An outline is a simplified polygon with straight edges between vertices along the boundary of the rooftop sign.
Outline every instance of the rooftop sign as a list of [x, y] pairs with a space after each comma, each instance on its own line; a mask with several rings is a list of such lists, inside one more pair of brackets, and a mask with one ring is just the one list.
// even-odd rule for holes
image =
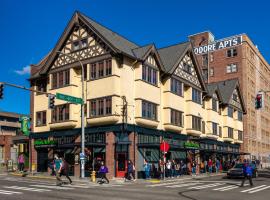
[[194, 53], [198, 55], [201, 54], [205, 54], [209, 52], [212, 52], [218, 50], [235, 46], [242, 44], [242, 36], [232, 36], [234, 37], [226, 38], [221, 40], [215, 41], [207, 45], [196, 47], [193, 49]]

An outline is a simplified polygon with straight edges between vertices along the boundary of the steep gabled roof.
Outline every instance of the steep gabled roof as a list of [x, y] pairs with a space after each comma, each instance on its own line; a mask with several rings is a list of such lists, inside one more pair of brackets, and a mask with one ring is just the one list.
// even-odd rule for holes
[[227, 80], [214, 83], [209, 84], [208, 89], [209, 95], [213, 92], [213, 88], [218, 87], [219, 93], [221, 96], [222, 103], [226, 105], [229, 104], [233, 94], [233, 93], [236, 88], [239, 92], [239, 96], [241, 105], [244, 113], [246, 113], [246, 110], [242, 94], [239, 83], [238, 79], [229, 79], [231, 80]]
[[146, 54], [151, 50], [151, 47], [152, 49], [154, 45], [152, 44], [150, 44], [148, 45], [136, 48], [132, 50], [134, 55], [137, 59], [142, 59], [142, 60], [144, 59]]
[[90, 28], [96, 30], [96, 31], [103, 39], [109, 43], [118, 50], [122, 53], [126, 54], [132, 57], [134, 57], [134, 55], [132, 49], [140, 47], [138, 45], [128, 40], [122, 36], [115, 32], [114, 32], [106, 27], [96, 22], [92, 19], [79, 12], [78, 11], [78, 15], [87, 21]]
[[183, 43], [182, 43], [175, 45], [159, 49], [158, 48], [158, 52], [160, 56], [164, 66], [166, 72], [170, 72], [178, 61], [190, 47], [190, 42], [185, 42]]

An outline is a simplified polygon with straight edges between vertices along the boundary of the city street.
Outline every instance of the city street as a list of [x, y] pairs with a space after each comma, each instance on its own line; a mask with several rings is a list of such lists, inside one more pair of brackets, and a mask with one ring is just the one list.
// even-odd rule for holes
[[76, 183], [73, 185], [65, 185], [62, 187], [55, 186], [54, 180], [43, 180], [26, 178], [0, 175], [0, 200], [26, 199], [33, 200], [76, 199], [148, 199], [155, 199], [159, 200], [168, 199], [173, 199], [212, 200], [227, 199], [225, 200], [236, 199], [253, 199], [260, 200], [267, 199], [270, 194], [270, 178], [260, 178], [254, 179], [254, 187], [250, 187], [247, 182], [244, 188], [239, 187], [241, 180], [226, 179], [221, 176], [202, 178], [194, 178], [188, 177], [176, 179], [169, 179], [165, 181], [157, 182], [145, 181], [139, 180], [135, 182], [129, 182], [125, 183], [121, 182], [115, 182], [108, 184], [101, 185], [90, 183]]

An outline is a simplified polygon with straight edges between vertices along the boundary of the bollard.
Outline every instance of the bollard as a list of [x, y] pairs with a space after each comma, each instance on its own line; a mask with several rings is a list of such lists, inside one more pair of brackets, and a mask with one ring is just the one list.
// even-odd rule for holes
[[93, 170], [91, 176], [92, 182], [96, 182], [96, 172], [94, 171]]

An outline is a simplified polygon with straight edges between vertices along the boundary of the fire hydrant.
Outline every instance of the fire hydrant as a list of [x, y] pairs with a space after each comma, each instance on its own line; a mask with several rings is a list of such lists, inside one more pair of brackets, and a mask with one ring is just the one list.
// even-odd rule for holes
[[92, 171], [91, 178], [92, 182], [96, 182], [96, 172], [94, 171]]

